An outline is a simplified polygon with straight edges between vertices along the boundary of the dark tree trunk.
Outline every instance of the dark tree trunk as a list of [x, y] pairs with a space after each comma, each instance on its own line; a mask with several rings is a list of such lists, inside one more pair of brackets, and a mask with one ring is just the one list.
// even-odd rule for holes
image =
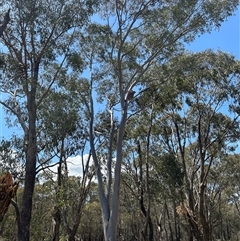
[[61, 212], [59, 208], [56, 206], [55, 205], [54, 212], [53, 216], [55, 221], [54, 232], [53, 241], [59, 241], [60, 233], [61, 216]]
[[20, 214], [20, 227], [18, 227], [18, 241], [28, 241], [29, 239], [29, 231], [31, 218], [32, 208], [32, 199], [34, 190], [35, 180], [36, 157], [36, 136], [32, 133], [30, 134], [29, 135], [29, 146], [27, 155], [26, 166], [26, 170], [24, 188], [22, 200], [22, 208]]
[[0, 37], [2, 37], [3, 33], [6, 28], [8, 23], [10, 22], [10, 18], [9, 13], [10, 13], [10, 9], [5, 13], [3, 21], [1, 22], [0, 29]]
[[36, 90], [39, 64], [35, 62], [34, 69], [34, 75], [31, 82], [30, 91], [26, 87], [27, 99], [27, 106], [28, 110], [29, 124], [28, 133], [25, 133], [27, 142], [26, 161], [25, 174], [25, 178], [23, 194], [22, 199], [22, 207], [20, 213], [20, 220], [18, 228], [18, 241], [29, 241], [30, 237], [30, 228], [32, 209], [33, 196], [35, 183], [36, 169], [37, 142], [36, 137]]

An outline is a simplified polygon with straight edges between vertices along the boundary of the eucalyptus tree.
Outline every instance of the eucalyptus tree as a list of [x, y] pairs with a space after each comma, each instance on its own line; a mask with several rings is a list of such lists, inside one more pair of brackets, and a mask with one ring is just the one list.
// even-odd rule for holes
[[[141, 229], [142, 240], [156, 240], [161, 239], [179, 240], [180, 236], [179, 223], [175, 209], [177, 204], [182, 200], [181, 188], [183, 183], [183, 174], [181, 170], [181, 165], [176, 159], [173, 153], [165, 147], [161, 141], [162, 130], [159, 124], [159, 120], [168, 106], [177, 101], [178, 95], [177, 89], [168, 81], [162, 81], [158, 74], [164, 72], [165, 66], [157, 65], [149, 72], [145, 76], [146, 79], [152, 79], [152, 82], [148, 82], [145, 91], [140, 92], [136, 99], [135, 103], [132, 107], [137, 113], [128, 120], [128, 124], [125, 129], [126, 133], [123, 166], [125, 172], [123, 184], [128, 187], [138, 203], [135, 213], [139, 209], [143, 218], [139, 225]], [[172, 76], [175, 72], [170, 72]]]
[[209, 174], [214, 166], [220, 165], [222, 158], [234, 150], [234, 146], [238, 140], [239, 136], [239, 113], [235, 107], [239, 97], [237, 92], [239, 75], [239, 62], [234, 59], [234, 57], [222, 52], [215, 53], [211, 51], [203, 51], [205, 52], [194, 54], [182, 54], [172, 59], [165, 67], [165, 71], [169, 72], [178, 65], [178, 70], [169, 80], [169, 85], [170, 83], [178, 94], [178, 98], [167, 106], [159, 117], [158, 121], [159, 125], [160, 135], [155, 137], [151, 148], [158, 149], [155, 143], [160, 143], [167, 153], [172, 153], [181, 165], [184, 176], [184, 187], [183, 192], [185, 196], [185, 200], [178, 206], [178, 213], [186, 217], [189, 223], [192, 233], [197, 240], [207, 241], [212, 240], [212, 222], [210, 218], [212, 207], [208, 205], [211, 198], [210, 194], [213, 187], [212, 183], [209, 179]]
[[214, 225], [213, 232], [213, 237], [217, 239], [232, 239], [236, 240], [239, 236], [238, 229], [239, 231], [239, 181], [239, 153], [238, 148], [232, 153], [230, 151], [229, 154], [225, 156], [221, 159], [221, 163], [218, 163], [211, 168], [208, 181], [211, 188], [208, 192], [208, 201], [207, 205], [211, 207], [211, 220]]
[[[129, 120], [125, 130], [126, 134], [125, 142], [128, 143], [124, 149], [123, 162], [123, 168], [127, 174], [123, 180], [125, 186], [127, 186], [138, 203], [138, 208], [144, 218], [142, 222], [141, 233], [143, 237], [143, 240], [154, 240], [154, 231], [151, 210], [153, 199], [153, 193], [149, 190], [154, 190], [150, 186], [150, 177], [153, 173], [150, 174], [152, 150], [151, 149], [151, 140], [153, 124], [155, 116], [154, 104], [150, 104], [149, 107], [141, 111], [141, 113], [137, 114]], [[149, 101], [149, 99], [145, 99], [145, 101]]]
[[2, 6], [11, 7], [11, 24], [8, 24], [1, 39], [3, 47], [0, 89], [4, 93], [4, 98], [1, 103], [7, 111], [8, 117], [13, 116], [15, 122], [22, 130], [22, 148], [25, 154], [25, 165], [24, 188], [18, 221], [18, 240], [29, 240], [29, 230], [31, 218], [32, 202], [36, 172], [36, 168], [38, 148], [38, 144], [37, 122], [42, 117], [38, 115], [38, 109], [43, 103], [44, 99], [54, 87], [60, 71], [65, 65], [66, 61], [66, 57], [75, 39], [75, 30], [81, 28], [92, 12], [92, 2], [70, 1], [43, 1], [39, 0], [33, 1], [20, 1], [8, 1], [2, 2]]
[[[102, 1], [100, 10], [92, 20], [99, 22], [88, 25], [85, 30], [85, 34], [81, 35], [78, 47], [82, 57], [84, 54], [89, 73], [86, 82], [89, 88], [88, 94], [90, 102], [86, 101], [87, 109], [87, 115], [90, 120], [89, 130], [90, 144], [97, 175], [104, 231], [105, 241], [115, 241], [119, 208], [119, 198], [120, 178], [124, 140], [124, 131], [129, 115], [133, 114], [130, 107], [134, 99], [134, 93], [138, 94], [140, 88], [145, 88], [147, 82], [152, 80], [143, 79], [147, 72], [151, 70], [154, 65], [166, 63], [168, 59], [183, 49], [184, 43], [193, 41], [196, 36], [220, 26], [221, 22], [233, 12], [238, 5], [238, 1], [174, 1], [146, 1], [135, 0], [131, 1]], [[103, 154], [97, 152], [104, 144], [106, 148]], [[104, 162], [106, 170], [106, 176], [102, 174]], [[162, 81], [167, 76], [161, 76]], [[95, 112], [100, 109], [99, 114]], [[106, 185], [104, 181], [106, 177]]]
[[[38, 175], [39, 179], [51, 180], [55, 187], [55, 199], [54, 210], [52, 213], [54, 221], [54, 231], [53, 240], [60, 240], [61, 228], [65, 231], [65, 236], [68, 236], [68, 240], [74, 240], [76, 234], [81, 220], [83, 207], [85, 203], [93, 174], [90, 161], [91, 159], [91, 153], [87, 154], [86, 145], [88, 140], [85, 120], [81, 116], [81, 98], [77, 96], [62, 85], [65, 82], [70, 82], [71, 80], [67, 80], [64, 72], [59, 85], [58, 90], [50, 91], [50, 94], [45, 98], [44, 103], [39, 109], [38, 112], [41, 117], [37, 124], [40, 128], [38, 145], [40, 148], [38, 157], [38, 165], [36, 171]], [[69, 167], [68, 158], [78, 155], [79, 163], [78, 162], [80, 179], [75, 179], [75, 186], [72, 190], [72, 195], [76, 198], [70, 198], [70, 185], [73, 178], [69, 177]], [[72, 208], [76, 211], [71, 213]], [[61, 105], [58, 104], [61, 99]]]
[[[220, 230], [215, 225], [220, 211], [215, 207], [220, 203], [219, 198], [226, 188], [225, 176], [227, 167], [226, 160], [235, 149], [239, 136], [239, 109], [238, 105], [239, 95], [238, 91], [239, 63], [234, 57], [222, 52], [205, 51], [197, 54], [183, 53], [174, 57], [165, 65], [156, 66], [144, 77], [155, 80], [148, 83], [147, 90], [138, 95], [134, 110], [144, 109], [129, 120], [126, 129], [127, 137], [125, 141], [127, 146], [124, 150], [124, 166], [129, 180], [124, 182], [140, 202], [141, 211], [148, 206], [148, 198], [150, 194], [151, 208], [155, 210], [153, 205], [160, 200], [164, 209], [154, 213], [148, 212], [153, 216], [157, 213], [160, 217], [152, 226], [158, 225], [162, 236], [171, 240], [180, 240], [181, 235], [188, 235], [191, 241], [194, 235], [197, 240], [211, 240], [213, 235], [217, 233], [215, 229]], [[190, 223], [189, 234], [185, 232], [186, 222]], [[163, 82], [162, 78], [164, 71], [166, 76], [170, 73], [167, 81]], [[172, 215], [169, 211], [169, 204], [173, 206]], [[176, 212], [176, 206], [180, 216], [180, 220]], [[231, 167], [229, 171], [234, 176]], [[236, 195], [237, 186], [234, 186]], [[151, 174], [149, 179], [149, 169]]]

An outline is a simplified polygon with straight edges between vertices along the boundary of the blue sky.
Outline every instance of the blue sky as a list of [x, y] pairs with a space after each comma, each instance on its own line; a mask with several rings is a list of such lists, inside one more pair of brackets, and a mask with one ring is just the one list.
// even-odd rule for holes
[[[222, 25], [218, 30], [213, 31], [209, 34], [205, 34], [199, 37], [192, 43], [188, 47], [189, 50], [195, 52], [206, 50], [206, 49], [221, 50], [229, 53], [235, 55], [237, 59], [240, 59], [240, 15], [239, 17], [240, 10], [240, 6], [239, 9], [235, 12], [233, 16], [229, 17]], [[4, 117], [4, 113], [1, 106], [0, 107], [0, 138], [4, 136], [7, 140], [11, 135], [14, 131], [15, 133], [20, 130], [16, 128], [8, 129], [5, 124]]]
[[221, 50], [229, 53], [235, 55], [237, 59], [240, 59], [240, 14], [239, 16], [240, 10], [240, 6], [239, 9], [235, 12], [233, 16], [229, 17], [222, 25], [219, 29], [214, 31], [209, 34], [205, 34], [197, 38], [194, 42], [190, 44], [189, 49], [192, 51], [196, 52], [205, 50], [210, 48], [216, 50]]

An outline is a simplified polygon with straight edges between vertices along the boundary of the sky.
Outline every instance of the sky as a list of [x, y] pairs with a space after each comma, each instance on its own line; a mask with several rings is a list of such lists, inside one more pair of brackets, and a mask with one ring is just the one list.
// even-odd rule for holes
[[[229, 17], [222, 25], [220, 28], [209, 33], [197, 37], [195, 41], [187, 46], [190, 51], [197, 52], [202, 51], [208, 49], [212, 49], [216, 51], [219, 50], [232, 54], [238, 59], [240, 60], [240, 15], [239, 17], [240, 10], [240, 6], [239, 9], [235, 12], [233, 16]], [[4, 119], [4, 113], [0, 105], [0, 138], [5, 137], [6, 139], [10, 138], [11, 134], [19, 131], [17, 128], [9, 129], [6, 127]], [[69, 165], [70, 175], [76, 175], [76, 173], [79, 173], [79, 169], [81, 169], [80, 165], [82, 157], [78, 156], [73, 159], [69, 160], [70, 161]]]
[[240, 6], [239, 9], [235, 12], [233, 16], [229, 17], [222, 25], [219, 29], [212, 32], [208, 34], [208, 33], [196, 38], [196, 40], [188, 46], [189, 50], [193, 51], [194, 52], [202, 51], [210, 48], [216, 51], [221, 50], [229, 53], [234, 55], [238, 59], [240, 59]]

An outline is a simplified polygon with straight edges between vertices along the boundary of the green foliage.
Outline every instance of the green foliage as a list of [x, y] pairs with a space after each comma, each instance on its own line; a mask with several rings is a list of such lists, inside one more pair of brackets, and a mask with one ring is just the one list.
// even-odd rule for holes
[[165, 185], [169, 185], [171, 189], [172, 188], [181, 188], [183, 184], [183, 179], [184, 173], [180, 170], [182, 169], [181, 165], [173, 154], [169, 154], [167, 153], [162, 156], [157, 158], [152, 158], [154, 159], [153, 163], [153, 167], [157, 174], [160, 178], [162, 183]]
[[[79, 217], [81, 221], [74, 237], [85, 240], [103, 240], [102, 219], [106, 228], [111, 226], [105, 215], [117, 215], [114, 211], [113, 194], [119, 194], [120, 212], [117, 233], [118, 240], [147, 240], [146, 233], [153, 233], [151, 240], [190, 240], [188, 229], [195, 235], [203, 230], [204, 224], [189, 228], [190, 215], [194, 218], [195, 224], [205, 219], [212, 231], [212, 239], [237, 239], [239, 227], [239, 187], [239, 171], [237, 147], [240, 133], [239, 124], [239, 91], [240, 63], [234, 57], [221, 51], [206, 50], [199, 53], [190, 53], [185, 50], [185, 44], [191, 42], [199, 35], [218, 27], [238, 7], [239, 1], [216, 0], [206, 1], [191, 0], [169, 1], [81, 1], [73, 0], [41, 1], [2, 1], [2, 6], [11, 5], [11, 22], [1, 38], [4, 53], [0, 55], [0, 91], [6, 94], [1, 102], [6, 110], [8, 127], [17, 126], [23, 130], [19, 135], [13, 135], [11, 140], [2, 140], [0, 144], [0, 165], [2, 171], [9, 170], [18, 178], [27, 178], [22, 170], [29, 162], [32, 169], [26, 172], [31, 176], [46, 177], [44, 183], [31, 182], [35, 191], [29, 199], [33, 201], [30, 240], [53, 240], [54, 216], [57, 208], [61, 211], [59, 240], [67, 240]], [[101, 171], [98, 183], [89, 183], [84, 179], [67, 175], [67, 158], [80, 152], [84, 155], [89, 150], [91, 133], [92, 137], [91, 155], [96, 151], [100, 167], [96, 166], [96, 172]], [[8, 240], [14, 240], [16, 235], [16, 210], [10, 208], [7, 216], [1, 224], [0, 234]], [[58, 182], [52, 180], [55, 176], [47, 170], [54, 161], [65, 166], [65, 174], [60, 173]], [[115, 155], [123, 166], [121, 188], [116, 185], [111, 186], [117, 179]], [[16, 202], [18, 208], [25, 208], [29, 214], [32, 207], [24, 207], [24, 186], [20, 186]], [[176, 214], [176, 208], [184, 204], [190, 211], [187, 219]], [[100, 179], [103, 184], [102, 189], [108, 189], [103, 199], [107, 204], [106, 208], [100, 203], [101, 184]], [[85, 173], [90, 179], [91, 173], [82, 160]], [[27, 148], [36, 140], [37, 148]], [[135, 91], [133, 98], [128, 98], [131, 90]], [[37, 168], [32, 164], [37, 155]], [[113, 180], [110, 173], [114, 173]]]

